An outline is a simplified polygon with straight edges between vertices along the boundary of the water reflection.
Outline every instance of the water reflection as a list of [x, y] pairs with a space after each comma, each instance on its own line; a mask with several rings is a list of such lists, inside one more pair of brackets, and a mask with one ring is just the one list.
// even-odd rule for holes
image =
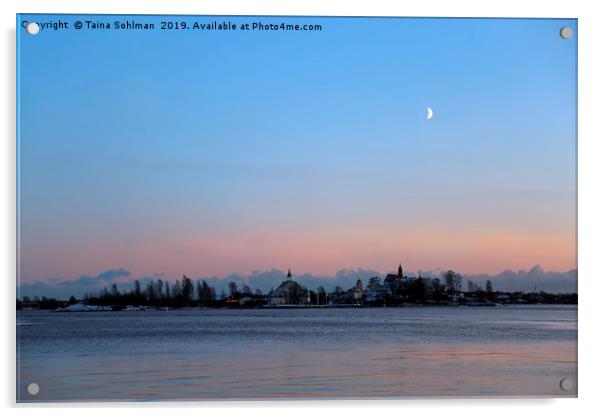
[[561, 378], [576, 376], [576, 307], [509, 307], [504, 308], [426, 308], [338, 310], [238, 311], [234, 310], [180, 311], [168, 314], [156, 312], [68, 314], [20, 313], [19, 320], [33, 324], [18, 327], [19, 366], [22, 383], [17, 383], [21, 400], [29, 400], [24, 387], [33, 380], [42, 388], [34, 400], [183, 400], [227, 398], [328, 398], [419, 396], [575, 396], [575, 391], [562, 391], [558, 384]]

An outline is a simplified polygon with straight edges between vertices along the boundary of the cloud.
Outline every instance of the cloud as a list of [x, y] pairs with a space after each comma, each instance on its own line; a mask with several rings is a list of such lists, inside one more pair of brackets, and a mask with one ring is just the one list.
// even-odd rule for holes
[[572, 269], [564, 272], [550, 271], [545, 272], [541, 266], [536, 265], [528, 271], [523, 270], [519, 271], [506, 270], [496, 275], [481, 274], [469, 276], [465, 276], [465, 280], [469, 279], [484, 287], [486, 281], [490, 279], [495, 290], [506, 291], [544, 291], [554, 293], [577, 293], [577, 269]]
[[66, 298], [72, 295], [77, 297], [81, 297], [87, 293], [94, 293], [113, 283], [122, 282], [124, 278], [131, 276], [131, 272], [123, 268], [105, 271], [95, 276], [83, 275], [76, 279], [70, 280], [64, 280], [57, 278], [50, 278], [43, 281], [37, 281], [29, 283], [23, 283], [18, 287], [18, 297], [27, 296], [31, 297], [42, 296], [61, 298]]
[[131, 272], [125, 269], [121, 268], [120, 269], [110, 270], [101, 273], [95, 276], [82, 275], [78, 279], [66, 281], [62, 281], [58, 283], [58, 285], [65, 286], [80, 286], [84, 287], [89, 286], [97, 286], [100, 284], [104, 284], [111, 283], [121, 277], [127, 277], [131, 275]]
[[[564, 272], [546, 271], [537, 265], [526, 271], [518, 271], [506, 270], [498, 274], [463, 275], [463, 286], [467, 288], [467, 280], [471, 280], [484, 288], [487, 280], [491, 280], [495, 290], [506, 291], [544, 291], [554, 293], [573, 293], [577, 291], [577, 269], [572, 269]], [[62, 280], [55, 278], [23, 284], [19, 287], [17, 296], [44, 296], [65, 299], [72, 295], [80, 298], [87, 293], [96, 293], [116, 282], [120, 290], [125, 291], [132, 289], [134, 280], [128, 270], [120, 268], [103, 272], [95, 276], [84, 275], [72, 280]], [[247, 276], [233, 274], [223, 277], [212, 276], [200, 277], [188, 276], [195, 280], [204, 280], [219, 293], [223, 291], [228, 294], [228, 283], [235, 282], [240, 290], [245, 283], [254, 290], [259, 289], [264, 293], [278, 286], [286, 277], [286, 272], [277, 268], [267, 271], [255, 271]], [[383, 277], [386, 273], [358, 268], [360, 269], [342, 269], [336, 272], [334, 276], [322, 276], [309, 273], [294, 275], [294, 279], [304, 286], [314, 290], [321, 286], [327, 291], [331, 291], [337, 286], [347, 289], [355, 285], [358, 279], [366, 284], [368, 279], [373, 276]], [[162, 273], [156, 273], [150, 276], [137, 278], [143, 289], [148, 282], [160, 279], [170, 282], [174, 280]], [[408, 275], [415, 275], [419, 273], [424, 277], [440, 277], [442, 270], [422, 270]]]

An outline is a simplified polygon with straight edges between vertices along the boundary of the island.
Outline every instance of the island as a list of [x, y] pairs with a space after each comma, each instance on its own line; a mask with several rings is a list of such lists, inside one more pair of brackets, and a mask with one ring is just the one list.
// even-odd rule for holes
[[131, 290], [121, 292], [115, 283], [98, 293], [86, 294], [81, 300], [71, 296], [67, 301], [43, 296], [31, 298], [26, 296], [16, 301], [16, 309], [41, 309], [62, 312], [113, 311], [135, 311], [152, 309], [205, 308], [325, 308], [370, 307], [437, 306], [490, 306], [514, 304], [577, 304], [578, 297], [576, 293], [550, 293], [534, 290], [530, 292], [517, 291], [511, 292], [495, 291], [492, 282], [488, 280], [484, 288], [468, 279], [466, 291], [462, 289], [462, 275], [451, 270], [441, 273], [440, 277], [407, 276], [400, 264], [396, 273], [369, 278], [366, 286], [359, 278], [353, 287], [345, 289], [338, 286], [328, 292], [321, 286], [314, 290], [306, 288], [294, 279], [290, 269], [281, 284], [264, 294], [259, 288], [254, 291], [245, 283], [240, 289], [235, 281], [228, 284], [229, 293], [216, 294], [215, 289], [204, 280], [193, 281], [185, 275], [171, 284], [160, 279], [148, 281], [144, 289], [136, 279]]

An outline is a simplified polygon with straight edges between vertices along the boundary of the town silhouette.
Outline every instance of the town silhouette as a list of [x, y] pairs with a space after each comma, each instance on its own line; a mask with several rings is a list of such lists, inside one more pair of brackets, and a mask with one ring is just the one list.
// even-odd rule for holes
[[161, 279], [149, 281], [144, 288], [137, 279], [130, 291], [121, 291], [115, 283], [97, 293], [89, 293], [79, 300], [72, 296], [67, 300], [44, 297], [30, 298], [26, 296], [17, 300], [17, 309], [29, 308], [50, 309], [68, 312], [72, 311], [162, 309], [193, 307], [232, 308], [284, 308], [307, 307], [375, 307], [398, 306], [451, 306], [455, 305], [478, 306], [494, 306], [498, 304], [577, 304], [577, 293], [555, 294], [540, 291], [524, 292], [520, 291], [508, 292], [495, 291], [491, 281], [487, 280], [484, 288], [468, 279], [466, 290], [462, 290], [462, 275], [451, 270], [445, 271], [438, 277], [407, 276], [400, 263], [396, 273], [389, 273], [383, 278], [376, 276], [369, 278], [366, 284], [359, 279], [353, 287], [345, 289], [338, 286], [328, 292], [321, 286], [311, 290], [295, 281], [290, 269], [281, 284], [267, 293], [244, 284], [240, 287], [234, 282], [229, 282], [228, 291], [217, 294], [215, 288], [203, 280], [194, 281], [185, 275], [173, 283]]

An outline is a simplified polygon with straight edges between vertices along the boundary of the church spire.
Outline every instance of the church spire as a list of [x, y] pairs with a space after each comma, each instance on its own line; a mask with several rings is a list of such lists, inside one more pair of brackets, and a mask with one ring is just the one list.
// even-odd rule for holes
[[398, 276], [401, 278], [403, 278], [403, 270], [401, 264], [399, 264], [398, 271]]
[[292, 276], [290, 268], [289, 267], [287, 275], [287, 279], [292, 279]]

